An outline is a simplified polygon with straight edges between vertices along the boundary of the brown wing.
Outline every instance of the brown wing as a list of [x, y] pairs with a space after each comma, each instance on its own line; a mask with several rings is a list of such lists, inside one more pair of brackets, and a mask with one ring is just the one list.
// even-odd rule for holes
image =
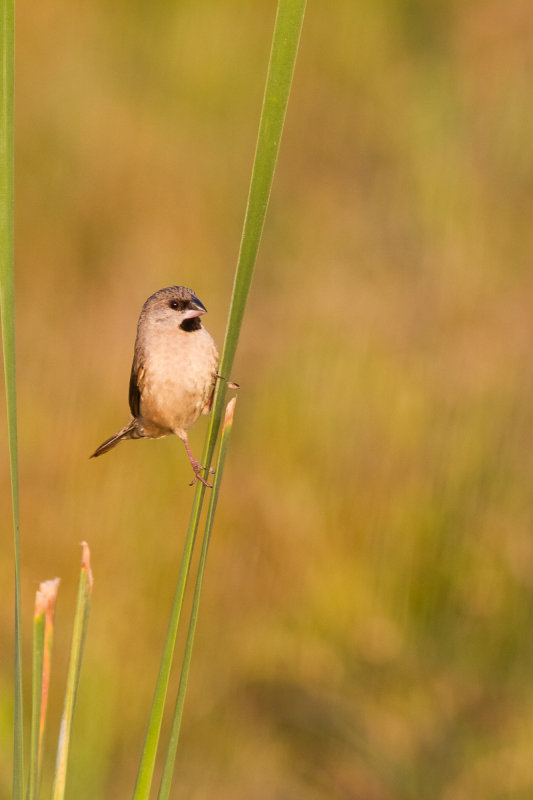
[[143, 365], [139, 363], [134, 359], [130, 376], [129, 393], [129, 403], [132, 416], [135, 418], [139, 417], [140, 413], [140, 403], [142, 391], [144, 374], [145, 370]]

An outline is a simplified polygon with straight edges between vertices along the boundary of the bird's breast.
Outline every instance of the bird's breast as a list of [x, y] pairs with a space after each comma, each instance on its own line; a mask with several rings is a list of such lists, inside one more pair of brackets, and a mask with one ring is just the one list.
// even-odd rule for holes
[[159, 436], [172, 432], [179, 434], [193, 426], [213, 391], [218, 363], [218, 353], [212, 337], [204, 328], [193, 332], [179, 331], [155, 335], [145, 344], [144, 375], [140, 406], [140, 413], [143, 427], [148, 435]]

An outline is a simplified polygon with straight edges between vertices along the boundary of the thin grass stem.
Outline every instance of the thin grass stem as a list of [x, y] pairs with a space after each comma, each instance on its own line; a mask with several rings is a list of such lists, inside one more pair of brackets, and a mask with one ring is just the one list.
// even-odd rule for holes
[[88, 546], [84, 541], [83, 546], [82, 564], [73, 630], [71, 650], [64, 705], [64, 709], [61, 722], [52, 795], [52, 800], [63, 800], [65, 792], [67, 768], [73, 719], [75, 708], [84, 646], [89, 615], [93, 581], [90, 563], [90, 555]]
[[149, 797], [152, 781], [167, 691], [186, 584], [195, 539], [198, 526], [204, 492], [206, 487], [198, 481], [185, 542], [169, 623], [158, 676], [142, 755], [133, 796], [133, 800], [145, 800]]
[[27, 789], [27, 800], [38, 800], [42, 761], [42, 754], [50, 675], [50, 664], [53, 633], [53, 620], [59, 580], [57, 579], [41, 583], [36, 595], [34, 619], [33, 656], [32, 697], [32, 713], [30, 743], [30, 756], [29, 773]]
[[39, 734], [41, 711], [42, 685], [42, 677], [44, 658], [44, 650], [46, 615], [45, 601], [42, 593], [38, 590], [36, 598], [34, 621], [33, 650], [32, 695], [32, 713], [30, 737], [30, 757], [29, 774], [27, 788], [27, 800], [36, 800], [38, 789], [39, 753]]
[[0, 104], [0, 306], [3, 347], [7, 418], [8, 423], [14, 542], [15, 613], [14, 660], [14, 721], [13, 800], [22, 800], [24, 793], [23, 734], [23, 708], [21, 640], [20, 553], [20, 539], [16, 394], [14, 300], [14, 69], [14, 0], [0, 0], [1, 99]]
[[199, 608], [200, 597], [207, 555], [214, 519], [232, 425], [236, 400], [234, 396], [228, 403], [226, 411], [212, 492], [209, 497], [209, 502], [205, 530], [197, 574], [187, 637], [181, 671], [177, 697], [168, 747], [158, 796], [158, 800], [168, 800], [170, 792], [180, 731], [195, 634]]

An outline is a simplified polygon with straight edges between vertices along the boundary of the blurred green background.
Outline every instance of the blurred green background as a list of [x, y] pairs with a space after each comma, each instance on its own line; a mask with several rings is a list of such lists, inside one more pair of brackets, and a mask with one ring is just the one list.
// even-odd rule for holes
[[[338, 0], [309, 2], [277, 175], [234, 372], [241, 389], [206, 577], [173, 796], [195, 800], [319, 800], [520, 799], [533, 797], [533, 462], [531, 324], [533, 293], [531, 259], [533, 12], [528, 0]], [[124, 443], [101, 461], [89, 461], [89, 453], [128, 419], [127, 390], [136, 323], [141, 304], [154, 290], [177, 283], [192, 286], [209, 311], [205, 325], [221, 344], [238, 249], [275, 12], [275, 0], [201, 0], [164, 3], [47, 0], [17, 8], [16, 279], [25, 679], [28, 697], [32, 601], [39, 581], [60, 575], [45, 789], [50, 785], [83, 538], [91, 544], [95, 588], [70, 764], [69, 797], [84, 800], [129, 797], [133, 788], [192, 499], [189, 463], [178, 439]], [[8, 461], [0, 460], [4, 531], [0, 577], [5, 594], [0, 610], [0, 793], [9, 796], [11, 755], [12, 572]], [[200, 453], [207, 425], [204, 418], [190, 436], [194, 451]]]

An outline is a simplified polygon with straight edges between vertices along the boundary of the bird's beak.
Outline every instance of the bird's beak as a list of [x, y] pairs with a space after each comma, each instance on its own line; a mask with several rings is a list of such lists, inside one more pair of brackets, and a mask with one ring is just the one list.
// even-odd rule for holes
[[193, 296], [189, 302], [189, 306], [188, 310], [184, 313], [183, 319], [189, 319], [197, 317], [207, 312], [207, 310], [201, 302], [196, 296]]

